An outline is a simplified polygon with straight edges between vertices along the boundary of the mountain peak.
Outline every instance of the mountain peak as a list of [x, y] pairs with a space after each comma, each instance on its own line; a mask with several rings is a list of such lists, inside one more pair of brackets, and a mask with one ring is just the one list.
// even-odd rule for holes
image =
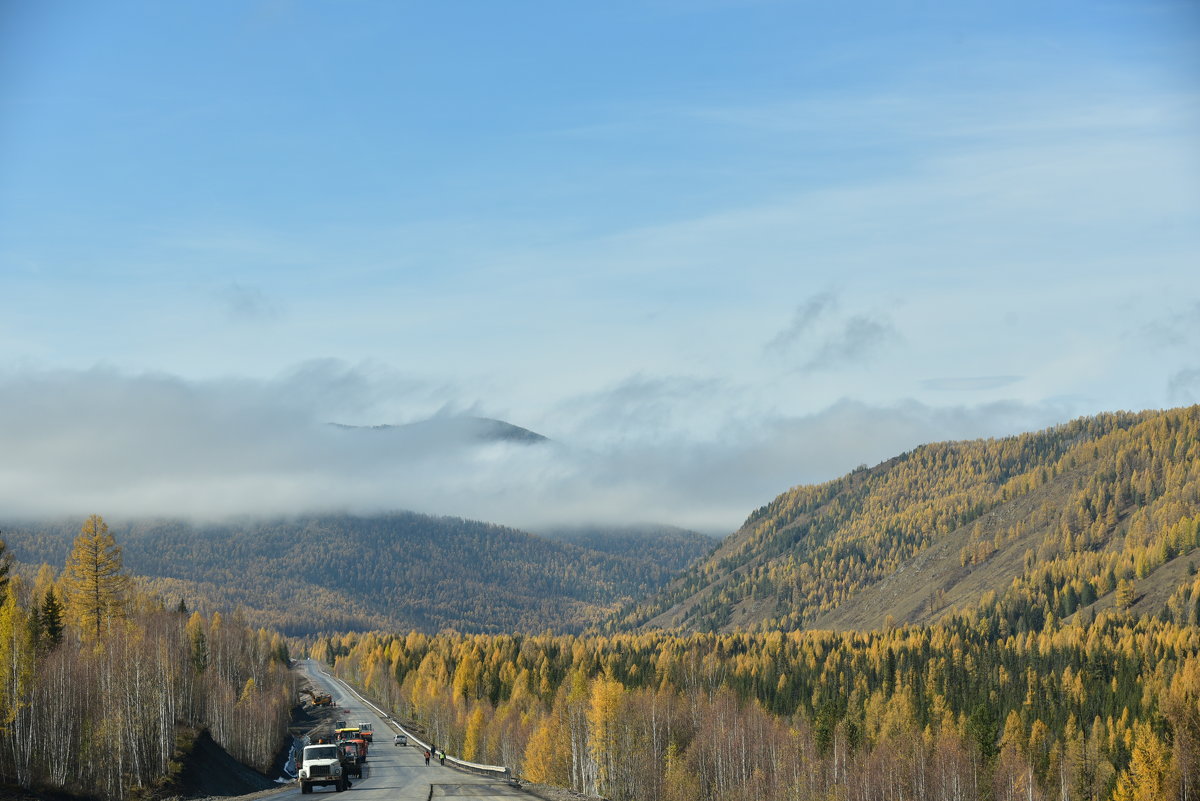
[[498, 419], [465, 415], [457, 416], [439, 416], [407, 424], [384, 424], [369, 426], [361, 426], [333, 423], [335, 427], [348, 430], [392, 432], [428, 436], [442, 436], [480, 442], [503, 442], [526, 445], [533, 445], [550, 442], [549, 438], [530, 430]]

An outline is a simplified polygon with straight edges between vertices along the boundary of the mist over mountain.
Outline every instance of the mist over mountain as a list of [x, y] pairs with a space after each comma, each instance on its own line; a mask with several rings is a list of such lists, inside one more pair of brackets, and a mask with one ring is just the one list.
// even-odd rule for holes
[[[914, 402], [882, 407], [846, 400], [812, 414], [746, 417], [741, 408], [746, 396], [736, 388], [667, 380], [629, 382], [564, 404], [529, 420], [483, 412], [480, 404], [446, 398], [451, 392], [384, 369], [322, 359], [267, 379], [188, 379], [166, 374], [131, 374], [105, 368], [77, 371], [0, 370], [0, 510], [7, 516], [44, 520], [98, 513], [125, 519], [163, 517], [215, 523], [232, 516], [272, 517], [345, 511], [364, 516], [403, 509], [425, 514], [462, 516], [532, 531], [595, 525], [609, 527], [654, 522], [722, 536], [736, 529], [746, 512], [783, 487], [826, 480], [864, 462], [883, 459], [924, 442], [1004, 434], [1037, 428], [1065, 417], [1060, 408], [1016, 403], [934, 407]], [[729, 405], [718, 413], [690, 407], [701, 402]]]

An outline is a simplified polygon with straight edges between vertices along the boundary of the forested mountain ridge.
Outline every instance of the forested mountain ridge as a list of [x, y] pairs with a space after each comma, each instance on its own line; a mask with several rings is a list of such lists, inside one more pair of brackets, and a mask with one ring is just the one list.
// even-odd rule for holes
[[1006, 625], [1026, 630], [1039, 628], [1047, 616], [1067, 617], [1100, 598], [1111, 606], [1123, 580], [1122, 605], [1135, 604], [1143, 586], [1170, 579], [1177, 585], [1154, 592], [1174, 605], [1164, 613], [1178, 616], [1191, 599], [1188, 576], [1177, 566], [1155, 577], [1156, 569], [1196, 547], [1200, 522], [1200, 405], [1161, 412], [1103, 414], [1017, 437], [924, 445], [870, 469], [862, 468], [826, 484], [795, 487], [751, 514], [741, 529], [652, 600], [628, 605], [607, 624], [608, 628], [673, 627], [704, 631], [811, 627], [872, 628], [885, 624], [888, 614], [914, 623], [939, 617], [956, 608], [978, 607]]
[[[620, 602], [656, 591], [687, 564], [711, 550], [711, 539], [682, 531], [662, 543], [615, 542], [611, 551], [553, 540], [506, 527], [455, 518], [435, 518], [410, 512], [363, 517], [343, 514], [197, 525], [177, 520], [111, 522], [110, 528], [124, 548], [126, 566], [141, 578], [146, 589], [167, 598], [184, 598], [190, 607], [205, 610], [243, 609], [248, 620], [292, 635], [377, 628], [415, 629], [432, 633], [447, 628], [470, 632], [577, 630], [608, 615]], [[0, 526], [13, 554], [24, 564], [61, 563], [79, 526], [76, 521], [53, 524], [7, 524]]]

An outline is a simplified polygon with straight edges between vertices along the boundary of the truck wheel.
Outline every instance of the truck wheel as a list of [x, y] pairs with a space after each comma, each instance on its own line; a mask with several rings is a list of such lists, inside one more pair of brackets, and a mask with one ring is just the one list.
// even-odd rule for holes
[[306, 782], [301, 782], [301, 790], [302, 794], [308, 794], [312, 792], [312, 788], [310, 784]]

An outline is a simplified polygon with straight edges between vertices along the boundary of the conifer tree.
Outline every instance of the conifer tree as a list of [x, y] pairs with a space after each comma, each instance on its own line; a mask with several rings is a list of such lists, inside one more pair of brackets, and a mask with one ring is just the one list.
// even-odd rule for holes
[[190, 647], [190, 660], [195, 671], [200, 674], [208, 668], [209, 654], [207, 639], [205, 632], [205, 621], [198, 611], [193, 613], [186, 626], [186, 632]]
[[1168, 797], [1168, 788], [1171, 769], [1169, 752], [1147, 724], [1138, 722], [1134, 728], [1134, 746], [1128, 771], [1120, 775], [1113, 796], [1114, 801], [1159, 801]]
[[28, 613], [27, 624], [31, 640], [36, 647], [40, 647], [42, 642], [43, 634], [41, 612], [41, 607], [35, 602], [31, 607]]
[[1117, 583], [1116, 592], [1116, 604], [1118, 609], [1125, 610], [1131, 608], [1134, 602], [1134, 596], [1135, 592], [1133, 583], [1127, 579], [1122, 579]]
[[123, 614], [129, 577], [123, 572], [122, 551], [100, 515], [92, 515], [82, 526], [66, 565], [64, 580], [68, 609], [72, 620], [86, 632], [93, 632], [99, 638], [106, 622]]
[[8, 552], [6, 544], [4, 540], [0, 538], [0, 602], [2, 602], [4, 594], [8, 588], [10, 580], [10, 576], [13, 560], [12, 554]]
[[62, 641], [64, 627], [63, 618], [64, 609], [52, 586], [47, 589], [40, 611], [40, 623], [41, 635], [47, 648], [52, 649]]

